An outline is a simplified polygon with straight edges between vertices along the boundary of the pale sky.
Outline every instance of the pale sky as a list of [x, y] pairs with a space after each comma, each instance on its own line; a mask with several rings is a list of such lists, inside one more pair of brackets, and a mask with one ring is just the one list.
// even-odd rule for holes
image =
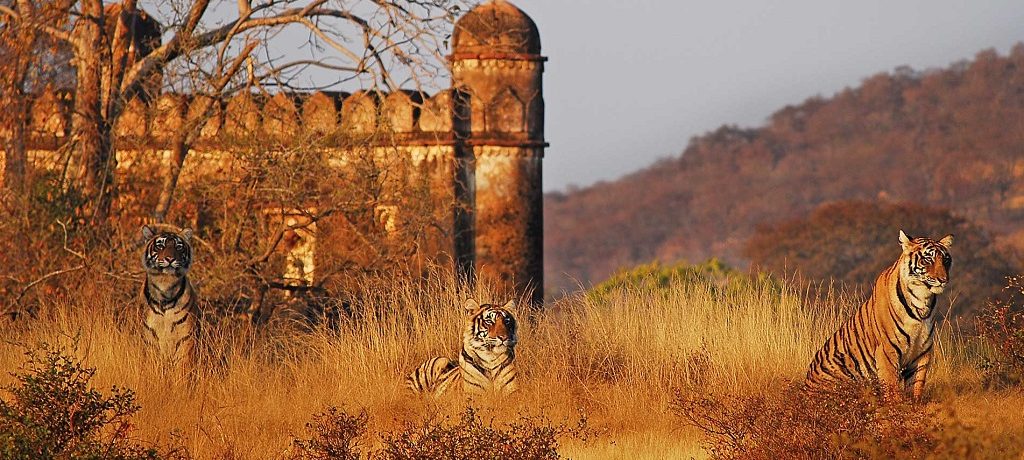
[[916, 69], [945, 66], [991, 47], [1005, 55], [1013, 44], [1024, 39], [1024, 0], [738, 0], [734, 1], [510, 0], [531, 16], [540, 28], [543, 54], [549, 57], [545, 71], [546, 137], [551, 144], [544, 161], [544, 190], [560, 190], [571, 184], [582, 186], [640, 169], [659, 158], [679, 155], [691, 137], [725, 124], [760, 126], [773, 111], [817, 94], [828, 96], [873, 74], [907, 64]]
[[[991, 47], [1005, 55], [1014, 44], [1024, 40], [1024, 0], [641, 0], [509, 0], [530, 15], [539, 26], [543, 54], [548, 57], [544, 79], [547, 150], [544, 165], [544, 189], [550, 191], [612, 179], [683, 151], [689, 139], [725, 124], [753, 127], [762, 125], [772, 112], [818, 94], [827, 97], [874, 74], [907, 64], [917, 70], [947, 66]], [[301, 30], [282, 41], [290, 54], [309, 34]], [[313, 70], [308, 74], [312, 80], [334, 81], [334, 74]]]

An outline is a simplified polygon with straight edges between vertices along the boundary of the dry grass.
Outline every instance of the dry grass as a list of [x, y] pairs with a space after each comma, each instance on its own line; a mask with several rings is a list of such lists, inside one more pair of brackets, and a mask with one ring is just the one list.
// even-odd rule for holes
[[[99, 294], [79, 299], [55, 299], [35, 318], [0, 330], [0, 368], [15, 369], [24, 359], [24, 349], [40, 342], [70, 345], [86, 364], [97, 368], [96, 386], [121, 385], [136, 390], [142, 410], [136, 415], [136, 438], [179, 445], [198, 458], [284, 458], [313, 415], [332, 405], [369, 414], [369, 443], [380, 443], [379, 433], [396, 430], [431, 417], [457, 417], [467, 403], [456, 395], [433, 404], [418, 400], [404, 391], [403, 378], [426, 357], [456, 352], [462, 319], [459, 304], [470, 293], [443, 277], [428, 286], [396, 285], [377, 290], [354, 309], [360, 314], [334, 331], [303, 332], [282, 323], [263, 331], [225, 324], [207, 329], [211, 352], [203, 372], [192, 378], [164, 373], [145, 352], [128, 307]], [[814, 351], [855, 302], [846, 296], [832, 293], [817, 301], [768, 283], [721, 291], [712, 283], [687, 283], [659, 290], [623, 289], [600, 295], [563, 298], [540, 313], [520, 312], [521, 338], [517, 356], [522, 391], [506, 402], [477, 401], [481, 417], [509, 422], [521, 416], [544, 416], [556, 423], [572, 424], [585, 414], [590, 436], [563, 439], [562, 453], [573, 458], [656, 458], [702, 456], [700, 433], [684, 424], [670, 409], [675, 391], [696, 394], [709, 391], [745, 395], [776, 391], [801, 378]], [[987, 350], [945, 324], [940, 331], [939, 361], [930, 385], [931, 404], [949, 406], [967, 424], [998, 439], [1024, 439], [1024, 420], [1019, 417], [1024, 398], [1019, 390], [983, 391], [977, 366]], [[485, 287], [471, 294], [482, 300], [495, 301]]]

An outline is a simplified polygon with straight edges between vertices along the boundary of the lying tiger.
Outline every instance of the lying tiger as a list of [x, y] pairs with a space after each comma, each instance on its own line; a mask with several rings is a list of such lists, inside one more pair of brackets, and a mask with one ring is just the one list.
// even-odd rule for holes
[[808, 370], [806, 384], [809, 389], [824, 389], [838, 381], [854, 381], [877, 377], [890, 394], [900, 395], [906, 386], [911, 386], [913, 400], [921, 400], [932, 353], [935, 321], [934, 309], [938, 295], [943, 292], [949, 280], [949, 272], [952, 262], [949, 250], [953, 242], [953, 235], [948, 235], [938, 241], [927, 238], [910, 238], [901, 230], [898, 237], [903, 251], [896, 261], [878, 276], [870, 298], [825, 343], [815, 356]]
[[141, 296], [145, 309], [143, 316], [144, 338], [149, 345], [157, 350], [158, 355], [166, 362], [174, 364], [185, 364], [191, 362], [195, 357], [200, 315], [196, 293], [187, 275], [192, 263], [191, 230], [185, 229], [178, 233], [164, 231], [158, 232], [145, 224], [140, 230], [146, 244], [142, 259], [146, 274]]
[[458, 362], [442, 357], [431, 358], [422, 363], [406, 380], [407, 385], [413, 392], [437, 397], [443, 394], [453, 385], [460, 381], [464, 393], [475, 395], [489, 394], [504, 396], [517, 391], [514, 349], [518, 341], [516, 320], [513, 311], [515, 304], [513, 299], [502, 306], [491, 304], [479, 304], [473, 299], [468, 299], [464, 304], [467, 320], [463, 335], [463, 346]]

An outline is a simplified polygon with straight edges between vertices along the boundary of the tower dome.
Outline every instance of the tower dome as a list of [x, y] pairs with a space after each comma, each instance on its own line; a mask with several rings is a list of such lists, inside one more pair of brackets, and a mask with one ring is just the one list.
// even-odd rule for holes
[[455, 23], [453, 38], [453, 51], [455, 55], [505, 54], [539, 55], [541, 49], [539, 31], [533, 20], [519, 8], [504, 0], [491, 0], [472, 9]]

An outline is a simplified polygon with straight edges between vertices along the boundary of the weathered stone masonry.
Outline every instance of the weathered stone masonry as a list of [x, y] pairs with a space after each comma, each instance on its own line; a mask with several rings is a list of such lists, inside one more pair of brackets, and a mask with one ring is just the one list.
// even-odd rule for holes
[[[267, 98], [242, 92], [226, 102], [214, 101], [215, 114], [204, 122], [200, 138], [192, 147], [180, 180], [184, 184], [201, 173], [230, 174], [232, 158], [220, 140], [253, 132], [283, 141], [302, 131], [331, 138], [332, 133], [367, 134], [387, 130], [388, 144], [377, 147], [383, 155], [405, 155], [431, 175], [432, 192], [451, 208], [440, 209], [434, 214], [447, 217], [449, 238], [428, 250], [449, 254], [462, 272], [495, 278], [519, 293], [531, 288], [536, 305], [543, 300], [543, 258], [542, 161], [545, 147], [542, 78], [546, 58], [540, 55], [539, 33], [531, 18], [510, 3], [498, 0], [475, 7], [457, 22], [452, 40], [453, 53], [449, 58], [452, 88], [431, 96], [409, 91], [382, 94], [369, 92], [343, 93], [277, 94]], [[126, 169], [139, 162], [156, 162], [158, 167], [169, 164], [174, 134], [188, 121], [205, 115], [196, 113], [197, 99], [185, 95], [165, 93], [151, 99], [133, 98], [115, 127], [118, 169]], [[29, 163], [38, 168], [60, 168], [58, 150], [69, 134], [72, 93], [48, 90], [34, 101], [30, 118]], [[315, 227], [294, 236], [290, 244], [288, 275], [309, 281], [315, 278]], [[380, 209], [377, 218], [385, 226], [402, 210]]]

